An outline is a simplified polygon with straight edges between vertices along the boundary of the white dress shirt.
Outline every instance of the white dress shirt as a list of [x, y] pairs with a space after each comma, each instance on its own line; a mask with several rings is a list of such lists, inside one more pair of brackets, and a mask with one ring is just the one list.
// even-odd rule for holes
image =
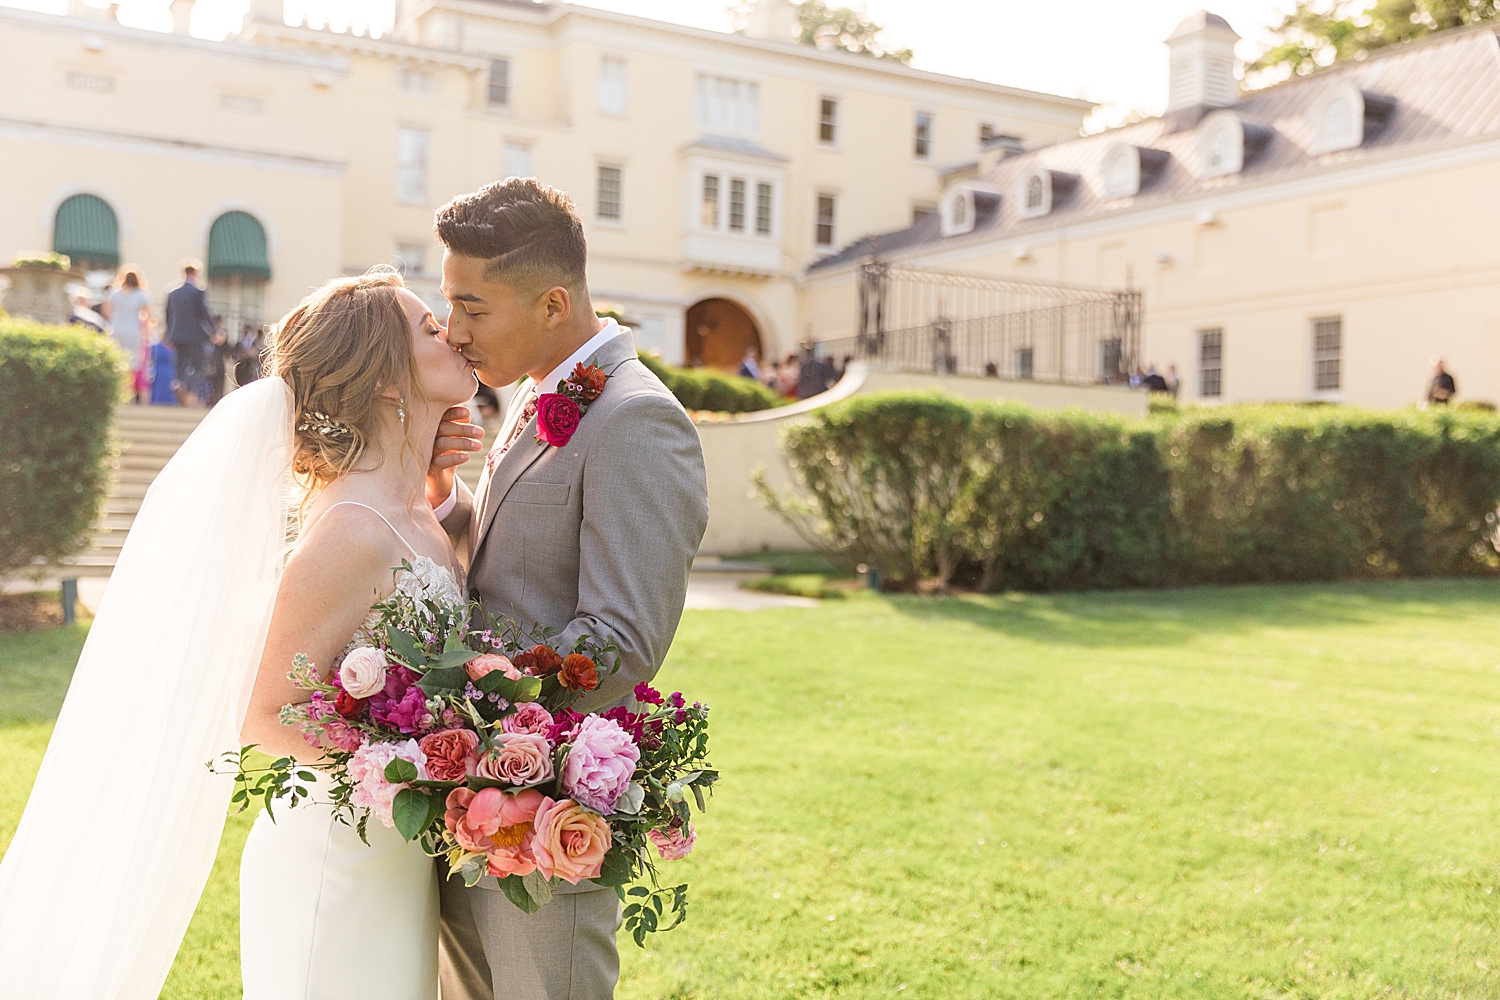
[[[551, 371], [539, 383], [524, 382], [513, 395], [502, 426], [506, 429], [505, 433], [497, 438], [497, 445], [501, 445], [511, 437], [517, 422], [526, 405], [533, 397], [533, 393], [556, 392], [557, 383], [572, 373], [576, 365], [587, 362], [607, 343], [622, 332], [623, 328], [612, 318], [606, 318], [603, 327], [560, 365]], [[457, 475], [449, 497], [433, 511], [440, 522], [452, 513], [457, 503]]]

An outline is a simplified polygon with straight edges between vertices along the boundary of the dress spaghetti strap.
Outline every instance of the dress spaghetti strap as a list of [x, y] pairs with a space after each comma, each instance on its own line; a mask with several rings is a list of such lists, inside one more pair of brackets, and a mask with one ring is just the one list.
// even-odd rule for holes
[[355, 501], [340, 501], [329, 506], [328, 510], [344, 505], [359, 506], [376, 514], [396, 535], [415, 557], [418, 553], [386, 517], [377, 509], [366, 504]]

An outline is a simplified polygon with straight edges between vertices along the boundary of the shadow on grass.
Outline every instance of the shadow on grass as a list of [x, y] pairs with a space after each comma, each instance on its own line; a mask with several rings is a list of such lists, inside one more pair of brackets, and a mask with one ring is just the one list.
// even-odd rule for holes
[[891, 595], [886, 598], [893, 609], [916, 620], [962, 622], [1022, 639], [1082, 647], [1144, 647], [1183, 645], [1206, 633], [1236, 634], [1272, 627], [1314, 627], [1378, 623], [1398, 610], [1406, 617], [1421, 616], [1433, 621], [1466, 619], [1478, 613], [1500, 614], [1500, 580], [1439, 580], [1199, 587], [1187, 589], [927, 597]]

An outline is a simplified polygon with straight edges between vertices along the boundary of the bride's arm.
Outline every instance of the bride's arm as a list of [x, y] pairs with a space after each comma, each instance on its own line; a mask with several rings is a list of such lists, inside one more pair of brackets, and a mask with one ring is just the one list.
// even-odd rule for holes
[[391, 541], [389, 529], [372, 517], [367, 520], [349, 508], [338, 508], [317, 521], [308, 531], [282, 574], [263, 655], [251, 694], [240, 738], [274, 757], [289, 756], [311, 761], [320, 756], [294, 728], [282, 725], [278, 718], [283, 705], [310, 700], [310, 693], [294, 686], [287, 678], [295, 654], [304, 653], [323, 675], [363, 622], [371, 606], [392, 588]]

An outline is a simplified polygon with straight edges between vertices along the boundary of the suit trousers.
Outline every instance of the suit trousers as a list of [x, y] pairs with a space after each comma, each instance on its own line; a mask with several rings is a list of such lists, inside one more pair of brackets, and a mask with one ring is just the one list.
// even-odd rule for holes
[[620, 973], [616, 934], [622, 922], [620, 901], [612, 889], [555, 894], [550, 903], [531, 915], [520, 910], [497, 888], [468, 888], [457, 878], [441, 878], [440, 1000], [611, 1000]]

